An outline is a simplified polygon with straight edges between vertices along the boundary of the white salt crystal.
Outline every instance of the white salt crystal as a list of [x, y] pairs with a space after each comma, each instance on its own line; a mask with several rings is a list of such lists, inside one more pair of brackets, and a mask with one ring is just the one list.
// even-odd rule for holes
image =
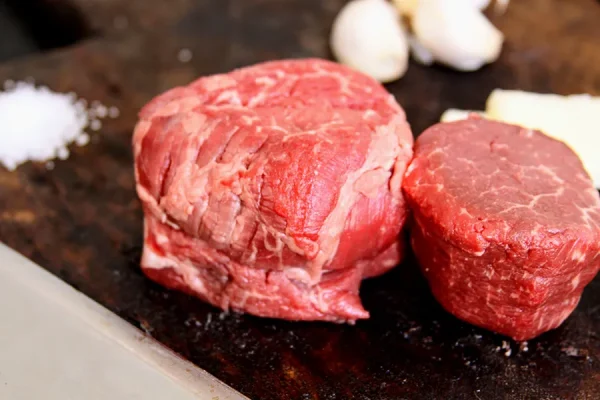
[[69, 151], [66, 147], [62, 147], [58, 149], [57, 154], [58, 158], [62, 160], [66, 160], [69, 156]]
[[187, 62], [191, 61], [193, 55], [190, 49], [184, 48], [180, 50], [178, 54], [178, 60], [183, 63], [187, 63]]
[[567, 356], [571, 357], [575, 357], [579, 356], [579, 349], [576, 348], [572, 346], [569, 346], [566, 348], [561, 349], [566, 353]]
[[528, 347], [528, 342], [526, 341], [520, 343], [520, 351], [524, 352], [528, 352], [529, 348]]
[[87, 112], [86, 107], [86, 105], [83, 100], [77, 100], [73, 105], [75, 109], [78, 113], [83, 113]]
[[0, 119], [2, 126], [0, 133], [0, 162], [7, 168], [11, 170], [15, 168], [20, 164], [29, 160], [40, 161], [50, 160], [58, 155], [61, 159], [68, 157], [67, 145], [81, 135], [88, 122], [84, 110], [76, 106], [69, 94], [54, 93], [47, 88], [37, 88], [32, 84], [24, 82], [11, 83], [5, 81], [5, 87], [12, 88], [0, 93]]
[[90, 122], [90, 127], [93, 131], [97, 131], [101, 129], [102, 125], [101, 121], [96, 119], [95, 119]]
[[[116, 118], [120, 111], [114, 107], [109, 108], [98, 101], [93, 101], [89, 110], [86, 99], [78, 99], [74, 92], [64, 93], [55, 93], [45, 86], [36, 87], [33, 83], [33, 78], [28, 78], [28, 82], [7, 80], [3, 84], [5, 91], [0, 91], [0, 120], [2, 124], [0, 131], [0, 164], [11, 171], [26, 161], [48, 161], [57, 157], [64, 160], [68, 158], [70, 153], [67, 147], [73, 142], [79, 146], [84, 146], [90, 142], [91, 138], [85, 131], [89, 123], [91, 130], [101, 130], [102, 124], [99, 119], [108, 116]], [[46, 169], [54, 169], [54, 163], [47, 162]]]
[[95, 113], [97, 117], [101, 118], [105, 118], [107, 115], [107, 107], [103, 105], [100, 105], [95, 108]]
[[116, 118], [119, 116], [120, 112], [120, 111], [117, 107], [111, 106], [108, 110], [108, 116], [111, 118]]
[[79, 146], [84, 146], [88, 144], [90, 140], [90, 136], [86, 133], [83, 133], [75, 139], [75, 143]]

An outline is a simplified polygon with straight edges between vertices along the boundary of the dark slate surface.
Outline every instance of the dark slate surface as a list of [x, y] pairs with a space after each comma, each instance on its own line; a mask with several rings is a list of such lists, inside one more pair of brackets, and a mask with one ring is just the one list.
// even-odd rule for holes
[[[502, 337], [464, 324], [444, 312], [435, 302], [411, 257], [392, 273], [365, 283], [360, 293], [373, 318], [350, 327], [319, 323], [294, 323], [225, 314], [190, 297], [161, 288], [144, 278], [138, 267], [142, 238], [142, 215], [134, 190], [130, 141], [137, 110], [153, 96], [170, 87], [188, 82], [198, 76], [274, 58], [315, 56], [328, 57], [327, 35], [332, 19], [344, 1], [311, 0], [197, 0], [71, 0], [80, 8], [96, 36], [64, 49], [0, 64], [0, 81], [31, 76], [59, 91], [76, 91], [80, 96], [120, 107], [121, 117], [106, 122], [87, 147], [74, 149], [69, 161], [58, 161], [52, 172], [37, 164], [26, 164], [13, 173], [0, 168], [0, 239], [252, 399], [382, 399], [600, 399], [600, 277], [589, 286], [579, 307], [562, 327], [528, 343], [527, 350]], [[500, 62], [475, 73], [461, 74], [444, 69], [412, 66], [403, 80], [388, 86], [405, 108], [415, 133], [429, 126], [447, 107], [482, 108], [490, 90], [497, 87], [568, 93], [585, 92], [600, 95], [600, 6], [595, 0], [513, 0], [506, 15], [494, 18], [508, 37]], [[178, 61], [177, 52], [188, 47], [194, 55], [189, 64]]]

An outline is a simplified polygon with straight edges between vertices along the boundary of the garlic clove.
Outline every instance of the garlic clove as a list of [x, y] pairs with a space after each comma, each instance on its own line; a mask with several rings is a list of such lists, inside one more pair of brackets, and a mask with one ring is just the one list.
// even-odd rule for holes
[[477, 9], [481, 10], [485, 10], [488, 7], [491, 2], [491, 0], [467, 0], [471, 2]]
[[[415, 13], [417, 7], [420, 0], [392, 0], [392, 2], [397, 8], [400, 15], [412, 18]], [[491, 0], [446, 0], [452, 2], [456, 2], [461, 1], [480, 10], [483, 10], [487, 8], [491, 2]], [[497, 0], [496, 5], [497, 6], [501, 3], [507, 3], [509, 0]]]
[[506, 10], [509, 4], [510, 0], [495, 0], [495, 4], [494, 11], [499, 14], [502, 14], [507, 11]]
[[334, 57], [341, 63], [347, 65], [372, 77], [381, 82], [390, 82], [401, 78], [407, 70], [409, 50], [407, 35], [392, 4], [384, 0], [352, 0], [342, 9], [334, 21], [330, 38], [330, 44]]
[[411, 54], [414, 60], [423, 65], [428, 66], [432, 65], [435, 61], [432, 53], [420, 43], [416, 37], [411, 35], [408, 40], [410, 46]]
[[440, 0], [421, 0], [416, 10], [413, 21], [413, 27], [417, 40], [427, 49], [431, 52], [435, 60], [446, 65], [461, 71], [472, 71], [481, 68], [484, 64], [492, 62], [498, 58], [502, 48], [503, 36], [480, 11], [465, 0], [454, 1]]

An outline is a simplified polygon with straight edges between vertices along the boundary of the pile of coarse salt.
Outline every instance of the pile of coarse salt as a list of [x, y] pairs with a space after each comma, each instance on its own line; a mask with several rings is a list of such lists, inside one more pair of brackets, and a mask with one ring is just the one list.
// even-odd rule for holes
[[114, 118], [118, 116], [118, 110], [114, 107], [107, 108], [103, 105], [96, 102], [88, 109], [86, 100], [77, 98], [74, 93], [65, 94], [53, 92], [46, 87], [36, 87], [33, 83], [5, 81], [4, 86], [5, 91], [0, 91], [0, 119], [2, 126], [0, 133], [0, 163], [10, 170], [14, 170], [17, 166], [27, 161], [47, 161], [57, 157], [64, 160], [69, 157], [68, 145], [74, 142], [80, 146], [85, 146], [91, 138], [85, 131], [89, 123], [91, 130], [98, 130], [101, 126], [100, 118], [109, 116]]

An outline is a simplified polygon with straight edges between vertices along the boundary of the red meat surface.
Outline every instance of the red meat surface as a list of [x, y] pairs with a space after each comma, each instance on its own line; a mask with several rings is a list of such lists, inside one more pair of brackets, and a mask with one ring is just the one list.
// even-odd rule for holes
[[412, 230], [412, 246], [435, 297], [452, 314], [473, 324], [522, 340], [532, 338], [561, 324], [577, 305], [584, 288], [595, 276], [600, 265], [600, 202], [598, 194], [578, 158], [566, 145], [539, 132], [497, 122], [472, 118], [465, 121], [435, 125], [424, 132], [416, 142], [414, 159], [409, 167], [403, 183], [404, 192], [414, 215]]
[[310, 59], [271, 62], [199, 79], [188, 86], [175, 88], [157, 97], [142, 109], [133, 140], [137, 189], [145, 214], [145, 240], [141, 266], [147, 276], [166, 286], [186, 291], [223, 309], [232, 309], [262, 316], [298, 320], [356, 321], [369, 315], [362, 306], [358, 293], [361, 279], [381, 274], [398, 264], [402, 253], [398, 235], [408, 213], [401, 192], [402, 177], [412, 156], [413, 139], [402, 109], [383, 87], [370, 78], [343, 66], [323, 60]]

